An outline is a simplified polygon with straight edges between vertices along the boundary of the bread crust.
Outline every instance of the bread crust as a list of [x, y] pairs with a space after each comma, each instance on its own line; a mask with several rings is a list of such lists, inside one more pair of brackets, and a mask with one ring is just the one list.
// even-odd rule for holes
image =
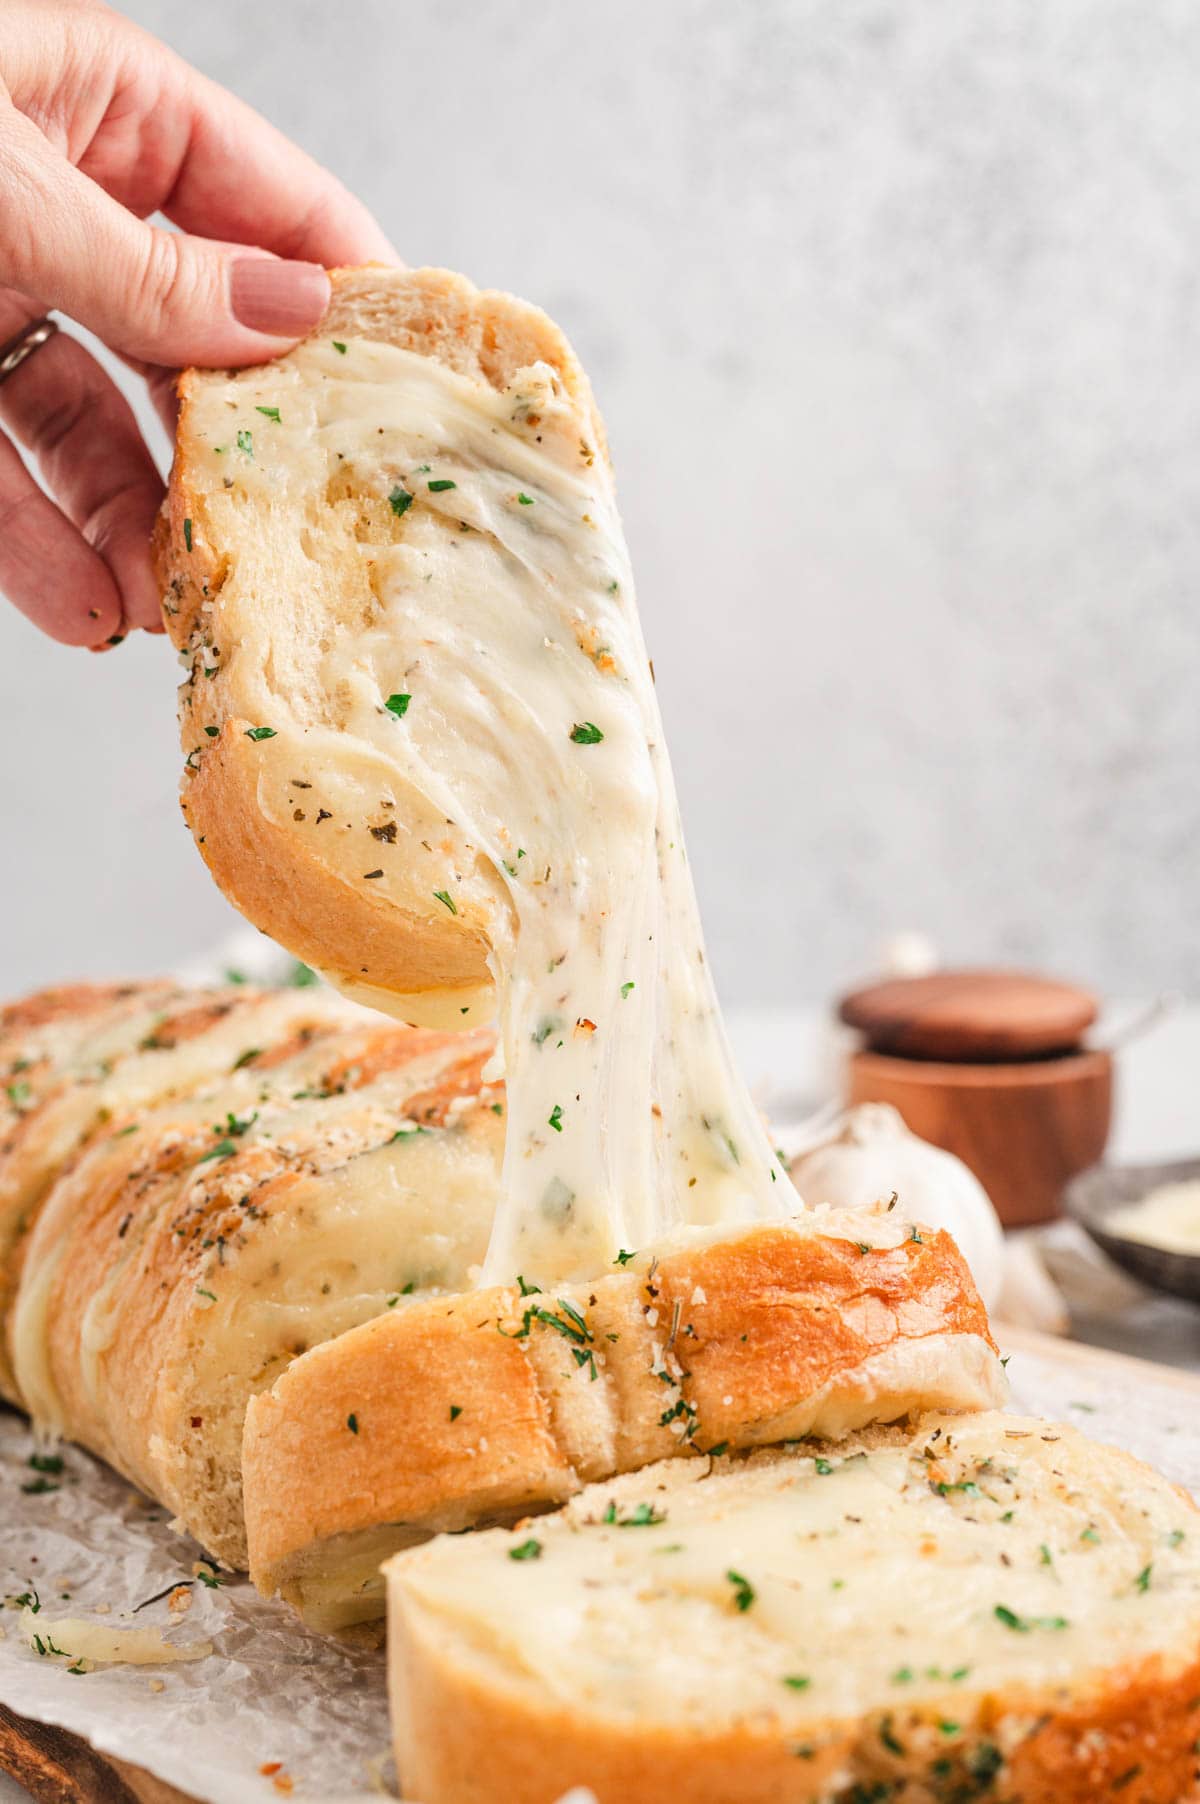
[[[418, 1612], [389, 1611], [389, 1695], [402, 1796], [430, 1804], [495, 1804], [497, 1748], [504, 1749], [504, 1804], [554, 1804], [574, 1785], [583, 1785], [607, 1804], [823, 1804], [860, 1799], [922, 1804], [995, 1799], [997, 1804], [1096, 1804], [1113, 1796], [1150, 1804], [1195, 1804], [1200, 1654], [1168, 1668], [1157, 1658], [1108, 1673], [1105, 1683], [1065, 1705], [1061, 1692], [1024, 1690], [990, 1699], [979, 1717], [977, 1746], [1021, 1719], [1036, 1725], [1010, 1756], [998, 1790], [960, 1765], [949, 1788], [932, 1789], [913, 1773], [900, 1791], [895, 1767], [879, 1757], [878, 1722], [823, 1726], [820, 1756], [802, 1761], [788, 1742], [749, 1721], [728, 1732], [708, 1735], [647, 1723], [636, 1726], [543, 1707], [496, 1689], [448, 1658]], [[905, 1739], [916, 1742], [922, 1727], [936, 1750], [937, 1718], [932, 1711], [904, 1722]], [[848, 1770], [860, 1789], [828, 1789]]]
[[[260, 749], [245, 734], [251, 728], [235, 668], [184, 686], [180, 736], [188, 760], [181, 791], [182, 810], [207, 866], [224, 895], [254, 924], [340, 985], [411, 997], [448, 990], [475, 993], [490, 986], [486, 943], [467, 895], [456, 917], [430, 903], [425, 888], [364, 887], [309, 849], [298, 835], [269, 819], [259, 803]], [[522, 369], [539, 360], [553, 369], [577, 412], [581, 432], [607, 456], [603, 428], [585, 374], [560, 329], [540, 310], [507, 294], [480, 290], [450, 271], [369, 268], [332, 271], [333, 299], [315, 337], [345, 335], [377, 340], [429, 357], [500, 390]], [[232, 548], [222, 545], [199, 482], [193, 412], [201, 387], [224, 379], [217, 373], [191, 370], [181, 376], [176, 458], [153, 543], [167, 630], [179, 650], [192, 649], [221, 617]], [[458, 1009], [440, 1012], [452, 1024]]]
[[593, 1481], [680, 1453], [757, 1446], [810, 1432], [894, 1418], [923, 1403], [953, 1408], [985, 1407], [999, 1402], [1004, 1386], [983, 1307], [957, 1246], [941, 1231], [873, 1251], [837, 1234], [780, 1224], [701, 1238], [591, 1284], [532, 1296], [510, 1287], [412, 1303], [298, 1359], [249, 1406], [242, 1449], [251, 1575], [259, 1588], [305, 1606], [301, 1569], [326, 1545], [336, 1560], [339, 1538], [397, 1524], [397, 1540], [553, 1506]]

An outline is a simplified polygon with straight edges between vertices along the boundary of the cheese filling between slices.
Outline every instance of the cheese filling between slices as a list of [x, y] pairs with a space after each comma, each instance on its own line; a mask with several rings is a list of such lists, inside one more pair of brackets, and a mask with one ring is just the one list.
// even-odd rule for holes
[[1125, 1471], [1069, 1428], [989, 1412], [975, 1418], [925, 1418], [916, 1437], [884, 1431], [864, 1450], [820, 1449], [729, 1464], [706, 1478], [700, 1461], [658, 1466], [588, 1490], [552, 1520], [435, 1544], [394, 1560], [394, 1597], [430, 1614], [456, 1642], [497, 1663], [512, 1685], [532, 1680], [568, 1708], [702, 1727], [748, 1714], [787, 1725], [917, 1708], [936, 1699], [948, 1744], [972, 1719], [980, 1696], [1008, 1686], [1079, 1688], [1080, 1674], [1146, 1658], [1165, 1646], [1193, 1646], [1200, 1621], [1195, 1507], [1162, 1480], [1121, 1493]]
[[[240, 694], [262, 667], [259, 809], [324, 852], [334, 834], [360, 822], [363, 795], [380, 799], [355, 881], [386, 897], [392, 877], [428, 869], [429, 909], [482, 920], [498, 1002], [508, 1098], [502, 1197], [481, 1282], [510, 1282], [518, 1272], [545, 1282], [590, 1275], [682, 1224], [745, 1221], [793, 1212], [799, 1205], [731, 1061], [705, 958], [674, 788], [608, 467], [548, 365], [531, 365], [502, 393], [418, 354], [369, 340], [304, 344], [276, 365], [197, 390], [191, 418], [213, 514], [251, 504], [273, 538], [281, 520], [327, 519], [331, 498], [370, 494], [404, 525], [384, 543], [364, 528], [347, 553], [370, 570], [371, 618], [340, 625], [295, 603], [301, 651], [250, 620], [238, 636]], [[340, 977], [341, 986], [405, 1016], [476, 1023], [486, 1006], [476, 993], [393, 999]], [[251, 594], [257, 577], [253, 549], [239, 555], [238, 583]], [[301, 546], [316, 568], [328, 548]], [[204, 669], [222, 653], [200, 646]], [[264, 559], [261, 581], [281, 580]]]

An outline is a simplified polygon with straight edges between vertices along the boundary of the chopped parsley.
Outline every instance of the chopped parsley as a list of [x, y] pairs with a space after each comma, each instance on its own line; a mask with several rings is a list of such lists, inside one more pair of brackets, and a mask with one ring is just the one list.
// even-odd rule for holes
[[345, 355], [347, 351], [347, 347], [346, 343], [339, 341], [331, 341], [334, 349], [341, 355]]
[[644, 1502], [638, 1504], [628, 1516], [622, 1517], [618, 1515], [616, 1502], [610, 1500], [602, 1519], [605, 1524], [625, 1528], [631, 1527], [658, 1526], [667, 1520], [667, 1513], [656, 1511], [651, 1504]]
[[405, 716], [412, 698], [410, 693], [397, 692], [390, 695], [385, 703], [385, 709], [399, 719]]
[[287, 980], [287, 986], [300, 988], [311, 987], [318, 984], [319, 980], [316, 973], [308, 966], [300, 961], [296, 961]]
[[534, 504], [533, 498], [522, 491], [518, 493], [517, 498], [519, 504], [523, 506], [529, 506]]
[[64, 1461], [62, 1456], [53, 1454], [41, 1454], [36, 1452], [30, 1456], [28, 1464], [35, 1472], [54, 1475], [60, 1475], [64, 1468]]
[[398, 518], [403, 516], [413, 503], [414, 499], [413, 495], [401, 486], [397, 484], [391, 491], [388, 498], [393, 514]]
[[801, 1691], [808, 1689], [812, 1682], [810, 1677], [798, 1675], [785, 1675], [782, 1680], [783, 1684], [792, 1690]]
[[508, 1550], [508, 1556], [511, 1560], [522, 1561], [540, 1558], [542, 1551], [542, 1543], [534, 1538], [530, 1538], [516, 1546]]
[[1135, 1580], [1135, 1585], [1138, 1591], [1144, 1594], [1150, 1590], [1153, 1567], [1152, 1561], [1140, 1571]]
[[462, 1407], [454, 1404], [449, 1405], [449, 1418], [452, 1423], [462, 1414]]
[[192, 520], [186, 517], [183, 523], [183, 533], [186, 549], [190, 553], [193, 547], [192, 528]]
[[726, 1579], [734, 1588], [733, 1602], [738, 1613], [745, 1613], [753, 1605], [756, 1595], [754, 1588], [743, 1575], [730, 1568], [725, 1575]]
[[236, 1153], [237, 1149], [234, 1141], [229, 1138], [222, 1138], [215, 1146], [200, 1156], [197, 1163], [203, 1163], [214, 1159], [231, 1157]]
[[433, 892], [434, 897], [442, 903], [452, 915], [457, 915], [458, 911], [455, 902], [448, 892], [443, 890]]
[[276, 736], [276, 730], [262, 725], [245, 729], [245, 736], [256, 742], [265, 740]]
[[622, 999], [627, 999], [630, 993], [635, 989], [636, 985], [632, 979], [622, 984], [620, 991]]
[[428, 1134], [430, 1130], [420, 1125], [397, 1128], [387, 1143], [391, 1144], [418, 1136]]
[[555, 1131], [560, 1133], [563, 1131], [562, 1112], [561, 1105], [556, 1103], [553, 1108], [548, 1120], [548, 1125]]
[[29, 1495], [40, 1495], [56, 1492], [62, 1488], [59, 1484], [44, 1476], [39, 1476], [32, 1481], [22, 1484], [21, 1489], [22, 1493]]
[[826, 1458], [819, 1456], [814, 1459], [815, 1470], [818, 1476], [827, 1476], [832, 1474], [835, 1469], [833, 1464]]
[[196, 1291], [197, 1295], [215, 1303], [217, 1300], [216, 1294], [205, 1288], [197, 1286]]
[[598, 744], [604, 740], [604, 734], [593, 722], [575, 723], [570, 732], [569, 737], [573, 743], [584, 745]]
[[245, 1118], [240, 1118], [231, 1111], [226, 1114], [225, 1124], [215, 1124], [212, 1131], [216, 1134], [234, 1137], [240, 1137], [249, 1131], [258, 1118], [258, 1110]]
[[6, 1093], [10, 1101], [15, 1108], [20, 1109], [32, 1098], [32, 1088], [28, 1082], [21, 1081], [6, 1086]]
[[1023, 1618], [1005, 1605], [999, 1604], [994, 1607], [994, 1615], [1003, 1625], [1016, 1632], [1027, 1633], [1035, 1629], [1062, 1630], [1068, 1627], [1067, 1619], [1060, 1617], [1035, 1617]]
[[430, 481], [427, 486], [430, 492], [439, 493], [456, 489], [457, 485], [453, 479], [436, 479]]
[[218, 726], [208, 725], [204, 729], [206, 735], [210, 737], [218, 737], [220, 730]]
[[249, 458], [253, 460], [254, 454], [252, 433], [246, 429], [241, 429], [237, 432], [236, 439], [237, 448]]
[[621, 1248], [615, 1258], [614, 1263], [624, 1267], [637, 1256], [635, 1251], [628, 1251]]
[[359, 1425], [357, 1415], [353, 1412], [348, 1415], [346, 1425], [350, 1432], [356, 1436], [359, 1432]]
[[270, 407], [256, 404], [255, 411], [276, 423], [281, 423], [280, 409], [274, 407]]
[[593, 1338], [585, 1317], [569, 1300], [560, 1297], [556, 1300], [563, 1313], [561, 1317], [543, 1306], [531, 1305], [524, 1311], [521, 1328], [510, 1333], [501, 1327], [500, 1332], [509, 1338], [524, 1339], [528, 1337], [534, 1321], [557, 1332], [570, 1342], [570, 1351], [577, 1368], [589, 1367], [591, 1381], [595, 1381], [598, 1376], [594, 1352], [592, 1348]]

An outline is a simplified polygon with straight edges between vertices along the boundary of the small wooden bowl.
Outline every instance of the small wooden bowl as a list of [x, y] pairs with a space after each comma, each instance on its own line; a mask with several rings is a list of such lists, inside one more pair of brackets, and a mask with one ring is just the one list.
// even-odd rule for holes
[[1061, 1213], [1062, 1194], [1069, 1179], [1102, 1158], [1111, 1126], [1113, 1074], [1112, 1058], [1107, 1052], [1089, 1051], [1021, 1063], [959, 1064], [896, 1057], [862, 1050], [850, 1056], [846, 1078], [848, 1103], [885, 1102], [895, 1105], [912, 1132], [958, 1156], [980, 1178], [1005, 1226], [1024, 1226], [1052, 1219]]
[[921, 978], [895, 979], [853, 992], [840, 1002], [839, 1017], [861, 1033], [865, 1044], [847, 1060], [847, 1102], [888, 1102], [897, 1108], [912, 1132], [960, 1157], [982, 1182], [1006, 1226], [1029, 1225], [1058, 1216], [1067, 1180], [1102, 1158], [1111, 1123], [1113, 1068], [1108, 1052], [1081, 1050], [1078, 1043], [1099, 1012], [1096, 1000], [1087, 990], [1035, 975], [994, 970], [943, 971]]

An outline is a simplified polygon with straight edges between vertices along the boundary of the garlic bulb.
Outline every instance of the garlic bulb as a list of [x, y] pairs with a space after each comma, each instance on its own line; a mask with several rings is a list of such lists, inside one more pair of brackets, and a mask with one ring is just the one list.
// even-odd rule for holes
[[898, 1193], [897, 1207], [908, 1220], [950, 1232], [966, 1259], [986, 1307], [991, 1308], [999, 1293], [1004, 1271], [1004, 1239], [996, 1212], [978, 1179], [958, 1158], [910, 1133], [898, 1111], [890, 1105], [873, 1103], [851, 1109], [797, 1148], [790, 1161], [790, 1174], [806, 1204], [858, 1208]]

